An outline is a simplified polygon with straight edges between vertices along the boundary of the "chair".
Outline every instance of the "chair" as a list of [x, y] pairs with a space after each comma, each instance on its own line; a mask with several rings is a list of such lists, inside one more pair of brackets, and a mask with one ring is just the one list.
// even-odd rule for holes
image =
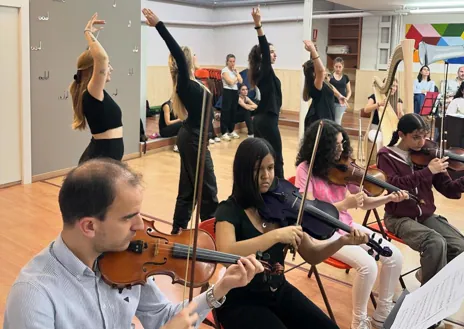
[[[336, 321], [327, 296], [324, 288], [318, 271], [316, 265], [312, 265], [308, 273], [308, 278], [311, 278], [313, 272], [328, 312], [331, 319], [336, 323]], [[325, 263], [333, 267], [345, 270], [346, 273], [349, 273], [349, 271], [352, 267], [349, 265], [334, 258], [330, 257], [322, 261]], [[375, 298], [371, 291], [370, 298], [375, 309], [377, 305]], [[297, 265], [285, 271], [286, 273], [296, 268], [301, 266], [307, 262], [302, 263]], [[288, 179], [289, 183], [295, 184], [296, 178], [297, 177], [293, 176]]]
[[[213, 327], [216, 329], [223, 329], [222, 324], [221, 326], [217, 317], [217, 314], [215, 309], [214, 309], [210, 312], [209, 312], [204, 321], [204, 323]], [[212, 218], [199, 223], [199, 229], [201, 229], [207, 232], [212, 235], [212, 236], [215, 241], [215, 225], [216, 219]], [[206, 291], [209, 287], [209, 283], [208, 283], [203, 286], [202, 285], [201, 292], [202, 292]]]

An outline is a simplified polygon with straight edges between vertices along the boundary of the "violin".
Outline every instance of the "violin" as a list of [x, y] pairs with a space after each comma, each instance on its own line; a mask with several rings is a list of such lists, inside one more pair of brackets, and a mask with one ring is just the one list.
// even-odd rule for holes
[[[274, 183], [269, 191], [263, 194], [264, 205], [258, 211], [263, 220], [271, 222], [278, 222], [285, 226], [296, 224], [302, 199], [300, 192], [293, 184], [284, 179], [275, 178]], [[339, 213], [336, 207], [329, 203], [318, 200], [310, 200], [306, 199], [304, 203], [304, 207], [301, 224], [303, 231], [315, 238], [319, 240], [325, 240], [329, 238], [339, 229], [350, 233], [352, 228], [339, 220]], [[367, 252], [371, 255], [376, 252], [375, 260], [379, 260], [380, 256], [391, 257], [393, 251], [388, 247], [381, 247], [382, 237], [378, 241], [374, 241], [375, 233], [373, 233], [366, 245], [372, 248]]]
[[[329, 169], [328, 174], [328, 178], [330, 182], [336, 185], [344, 186], [347, 184], [352, 184], [360, 186], [364, 173], [365, 169], [357, 165], [354, 159], [350, 158], [345, 159], [340, 159], [337, 164]], [[367, 174], [366, 174], [363, 188], [367, 191], [369, 195], [374, 197], [382, 195], [385, 189], [389, 192], [400, 192], [399, 188], [386, 182], [387, 178], [386, 174], [381, 169], [368, 168]], [[424, 204], [424, 200], [420, 200], [413, 194], [407, 191], [408, 197], [418, 203]]]
[[[423, 168], [427, 166], [433, 158], [440, 158], [441, 150], [438, 145], [438, 144], [430, 140], [426, 140], [425, 144], [420, 151], [411, 150], [410, 154], [411, 156], [411, 161], [419, 168]], [[443, 151], [443, 156], [449, 157], [448, 161], [449, 165], [448, 168], [455, 171], [460, 171], [464, 170], [464, 149], [455, 147], [452, 147], [448, 149]]]
[[[154, 222], [143, 218], [145, 230], [137, 231], [126, 250], [119, 252], [106, 252], [98, 260], [98, 265], [104, 281], [114, 288], [122, 289], [145, 283], [150, 276], [162, 274], [170, 276], [174, 283], [186, 284], [194, 288], [200, 287], [209, 281], [215, 272], [217, 263], [228, 264], [236, 264], [241, 256], [234, 255], [216, 251], [216, 247], [213, 237], [206, 231], [198, 228], [198, 243], [193, 282], [191, 282], [191, 271], [188, 272], [187, 280], [183, 279], [186, 273], [187, 266], [189, 262], [189, 270], [192, 266], [192, 260], [186, 261], [188, 253], [192, 254], [192, 249], [189, 245], [191, 230], [183, 230], [179, 235], [170, 235], [162, 233], [155, 228]], [[267, 261], [270, 255], [257, 252], [256, 257], [266, 269], [263, 278], [266, 282], [269, 278], [268, 274], [273, 272]]]

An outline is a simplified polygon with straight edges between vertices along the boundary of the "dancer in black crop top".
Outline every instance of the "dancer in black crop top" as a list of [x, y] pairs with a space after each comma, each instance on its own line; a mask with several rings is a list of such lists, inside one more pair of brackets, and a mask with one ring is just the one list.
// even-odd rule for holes
[[281, 83], [274, 71], [272, 66], [275, 62], [276, 58], [276, 54], [274, 46], [268, 42], [264, 33], [261, 22], [260, 8], [253, 8], [252, 15], [258, 35], [259, 45], [255, 45], [252, 49], [249, 55], [249, 77], [252, 88], [256, 86], [259, 88], [261, 95], [261, 100], [255, 112], [253, 123], [255, 137], [260, 137], [266, 139], [272, 146], [276, 153], [276, 177], [284, 178], [282, 148], [282, 142], [280, 132], [278, 125], [279, 116], [282, 105], [282, 98]]
[[[194, 79], [194, 72], [195, 56], [189, 47], [180, 47], [158, 17], [149, 9], [142, 10], [147, 20], [147, 25], [155, 27], [165, 42], [170, 51], [169, 64], [173, 81], [173, 94], [171, 98], [174, 113], [179, 119], [184, 120], [183, 125], [180, 129], [177, 138], [177, 143], [181, 160], [181, 168], [177, 200], [175, 210], [172, 234], [177, 234], [182, 229], [186, 229], [191, 216], [195, 178], [197, 157], [199, 149], [199, 141], [201, 122], [204, 86]], [[217, 197], [217, 187], [213, 164], [210, 152], [207, 150], [205, 156], [204, 181], [203, 185], [201, 211], [200, 218], [204, 220], [214, 217], [218, 202]]]
[[79, 164], [93, 158], [102, 157], [107, 157], [121, 161], [124, 153], [122, 118], [122, 114], [119, 106], [104, 89], [106, 82], [110, 82], [112, 68], [109, 62], [108, 55], [102, 46], [93, 34], [101, 28], [93, 26], [106, 23], [102, 20], [98, 20], [97, 14], [94, 14], [91, 19], [87, 24], [84, 33], [89, 45], [89, 49], [83, 52], [78, 59], [77, 66], [77, 72], [74, 76], [74, 80], [70, 87], [70, 91], [73, 103], [74, 117], [72, 128], [78, 130], [84, 130], [88, 123], [92, 136], [90, 143], [79, 160]]

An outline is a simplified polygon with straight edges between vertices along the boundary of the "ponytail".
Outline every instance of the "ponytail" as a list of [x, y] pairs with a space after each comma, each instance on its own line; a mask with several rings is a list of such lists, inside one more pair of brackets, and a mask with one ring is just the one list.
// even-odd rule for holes
[[408, 113], [401, 117], [400, 121], [399, 119], [397, 130], [392, 134], [392, 138], [388, 146], [394, 146], [398, 142], [399, 138], [399, 131], [406, 135], [413, 132], [417, 130], [426, 132], [430, 129], [428, 125], [420, 115], [415, 113]]
[[399, 138], [399, 134], [398, 130], [397, 130], [393, 132], [391, 141], [390, 142], [388, 145], [389, 146], [393, 146], [398, 142]]
[[304, 83], [303, 96], [303, 100], [306, 102], [310, 100], [310, 92], [314, 87], [314, 72], [315, 72], [314, 68], [314, 64], [312, 60], [307, 60], [303, 65], [303, 70], [305, 78]]

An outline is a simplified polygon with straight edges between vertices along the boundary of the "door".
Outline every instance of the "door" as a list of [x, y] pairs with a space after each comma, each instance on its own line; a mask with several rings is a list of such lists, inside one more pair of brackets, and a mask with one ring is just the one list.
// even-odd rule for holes
[[19, 14], [18, 8], [0, 6], [0, 43], [1, 47], [0, 56], [0, 186], [8, 185], [21, 182], [21, 126], [20, 87], [20, 37]]

